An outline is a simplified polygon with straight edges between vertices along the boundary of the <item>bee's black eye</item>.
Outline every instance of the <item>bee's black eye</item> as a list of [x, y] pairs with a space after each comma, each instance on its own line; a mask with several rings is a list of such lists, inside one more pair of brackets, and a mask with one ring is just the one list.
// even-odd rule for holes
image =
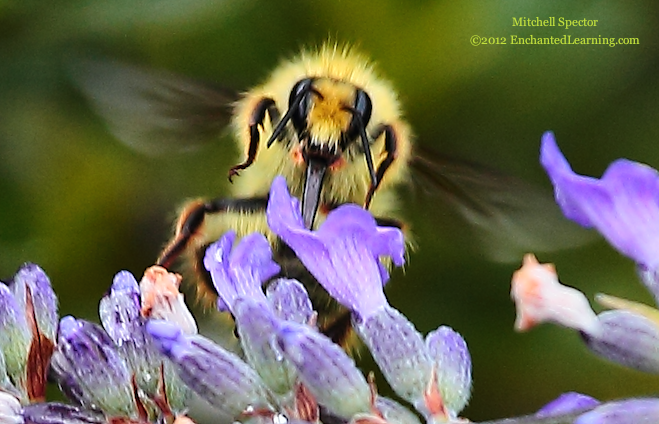
[[311, 85], [313, 81], [311, 78], [306, 78], [296, 83], [292, 89], [289, 98], [289, 104], [290, 118], [296, 130], [299, 134], [306, 130], [307, 124], [307, 118], [309, 98], [309, 94], [311, 91]]
[[372, 110], [372, 105], [371, 100], [367, 93], [360, 89], [356, 90], [354, 107], [351, 110], [353, 115], [348, 132], [348, 139], [352, 140], [361, 134], [359, 133], [364, 130], [370, 121]]

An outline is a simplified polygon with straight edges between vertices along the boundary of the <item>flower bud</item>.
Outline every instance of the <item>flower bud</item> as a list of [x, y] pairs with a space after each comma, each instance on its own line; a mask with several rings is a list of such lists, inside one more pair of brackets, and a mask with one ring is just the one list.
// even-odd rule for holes
[[328, 409], [331, 413], [347, 419], [358, 413], [370, 412], [370, 392], [368, 383], [351, 358], [337, 345], [333, 343], [330, 339], [306, 326], [284, 322], [277, 333], [278, 342], [284, 355], [297, 369], [300, 379], [315, 397], [319, 404]]

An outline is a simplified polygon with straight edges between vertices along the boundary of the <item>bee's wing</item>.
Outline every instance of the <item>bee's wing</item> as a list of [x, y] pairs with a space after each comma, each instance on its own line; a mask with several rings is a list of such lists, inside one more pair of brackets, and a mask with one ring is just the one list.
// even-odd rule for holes
[[114, 136], [135, 150], [151, 155], [157, 155], [175, 151], [185, 151], [218, 137], [231, 118], [233, 103], [238, 97], [236, 92], [229, 89], [216, 87], [162, 71], [151, 70], [107, 60], [78, 59], [71, 67], [71, 74], [74, 81], [101, 117], [105, 120]]
[[477, 230], [476, 235], [489, 259], [499, 262], [519, 261], [522, 254], [530, 252], [546, 252], [580, 246], [594, 240], [596, 234], [579, 226], [565, 218], [554, 200], [551, 189], [545, 190], [514, 177], [470, 162], [450, 158], [417, 145], [417, 151], [411, 163], [415, 192], [420, 193], [429, 200], [448, 203]]

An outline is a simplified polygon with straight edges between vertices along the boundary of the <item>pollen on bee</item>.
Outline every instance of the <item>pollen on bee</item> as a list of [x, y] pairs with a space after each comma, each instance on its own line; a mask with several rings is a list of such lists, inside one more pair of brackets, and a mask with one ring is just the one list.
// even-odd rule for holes
[[342, 168], [346, 165], [346, 161], [344, 157], [342, 156], [341, 156], [330, 165], [330, 169], [334, 171], [338, 170]]
[[295, 147], [297, 148], [293, 148], [291, 152], [293, 160], [296, 164], [301, 164], [305, 162], [304, 159], [301, 148], [299, 147]]

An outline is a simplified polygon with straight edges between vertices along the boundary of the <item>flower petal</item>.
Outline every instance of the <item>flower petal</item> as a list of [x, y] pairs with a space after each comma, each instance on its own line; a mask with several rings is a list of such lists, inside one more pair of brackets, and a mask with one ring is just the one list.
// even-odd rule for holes
[[144, 273], [139, 285], [141, 296], [141, 315], [153, 319], [161, 319], [175, 323], [188, 334], [197, 334], [197, 326], [193, 316], [185, 303], [183, 295], [179, 291], [179, 287], [182, 279], [180, 275], [168, 272], [165, 268], [158, 266], [150, 266]]
[[241, 297], [265, 300], [265, 295], [262, 288], [263, 283], [279, 272], [280, 268], [272, 259], [272, 255], [269, 243], [262, 234], [254, 233], [243, 238], [234, 249], [233, 244], [236, 237], [236, 232], [230, 231], [207, 249], [204, 259], [204, 265], [211, 275], [212, 280], [219, 297], [218, 307], [225, 307], [231, 312], [236, 300]]
[[[388, 274], [380, 261], [382, 256], [390, 256], [396, 264], [403, 264], [404, 240], [401, 230], [390, 228], [379, 228], [375, 220], [369, 212], [355, 205], [343, 205], [331, 212], [318, 231], [312, 232], [304, 228], [296, 203], [289, 194], [283, 179], [275, 179], [271, 189], [267, 213], [269, 226], [285, 243], [293, 249], [299, 259], [331, 296], [352, 311], [364, 318], [376, 312], [387, 304], [382, 287], [388, 278]], [[285, 208], [283, 212], [278, 208]]]
[[513, 274], [511, 294], [516, 304], [517, 316], [515, 327], [518, 331], [525, 331], [541, 322], [550, 321], [571, 328], [594, 334], [598, 333], [600, 325], [595, 314], [590, 307], [584, 295], [577, 290], [560, 284], [554, 266], [550, 264], [539, 264], [535, 256], [530, 254], [525, 256], [523, 266]]
[[567, 217], [586, 227], [596, 228], [617, 250], [641, 264], [653, 269], [659, 267], [659, 173], [646, 165], [625, 160], [619, 160], [612, 163], [600, 179], [581, 176], [574, 173], [558, 148], [552, 133], [548, 132], [542, 137], [541, 161], [554, 185], [556, 199]]

